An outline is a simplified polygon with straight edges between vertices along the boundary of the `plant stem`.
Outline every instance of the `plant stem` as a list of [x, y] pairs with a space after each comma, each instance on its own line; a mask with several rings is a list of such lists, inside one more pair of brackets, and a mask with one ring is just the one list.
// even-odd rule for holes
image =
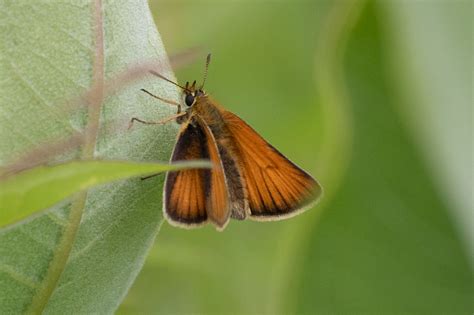
[[68, 223], [64, 230], [60, 242], [55, 251], [54, 256], [50, 264], [46, 275], [42, 282], [42, 285], [39, 289], [34, 297], [27, 313], [32, 314], [41, 314], [45, 308], [64, 270], [74, 243], [78, 228], [79, 228], [87, 195], [87, 191], [76, 194], [72, 203], [71, 210], [68, 219]]

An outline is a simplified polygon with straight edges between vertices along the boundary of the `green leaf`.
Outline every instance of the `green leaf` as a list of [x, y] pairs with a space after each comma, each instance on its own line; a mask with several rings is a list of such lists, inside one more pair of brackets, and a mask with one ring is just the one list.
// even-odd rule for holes
[[[437, 189], [428, 168], [399, 111], [400, 100], [394, 79], [387, 71], [389, 62], [386, 44], [387, 37], [378, 6], [386, 2], [367, 2], [355, 27], [348, 36], [349, 41], [343, 59], [345, 80], [349, 92], [352, 108], [353, 130], [353, 154], [346, 178], [333, 202], [329, 205], [317, 225], [309, 229], [305, 245], [300, 252], [302, 260], [294, 275], [298, 278], [297, 284], [288, 287], [286, 292], [294, 295], [296, 302], [289, 312], [300, 313], [327, 313], [340, 314], [351, 313], [404, 314], [469, 314], [473, 312], [472, 296], [473, 292], [472, 277], [468, 256], [458, 235], [459, 231], [450, 216], [453, 206]], [[426, 1], [422, 11], [428, 11], [430, 4]], [[418, 52], [424, 54], [427, 46]], [[420, 28], [433, 30], [425, 25]], [[398, 60], [398, 68], [404, 60]], [[446, 8], [453, 4], [445, 3]]]
[[[399, 104], [402, 114], [432, 173], [438, 190], [453, 207], [449, 208], [459, 226], [467, 249], [474, 248], [474, 220], [472, 220], [473, 198], [473, 184], [472, 167], [473, 110], [472, 97], [472, 3], [468, 1], [458, 1], [454, 3], [434, 2], [427, 5], [420, 2], [386, 1], [379, 6], [387, 18], [388, 45], [390, 49], [391, 68], [397, 80], [397, 87], [402, 93], [403, 97]], [[471, 261], [474, 265], [474, 251], [471, 251]]]
[[[139, 271], [162, 222], [161, 207], [163, 175], [145, 181], [126, 180], [90, 189], [86, 199], [75, 197], [75, 208], [66, 202], [54, 207], [31, 220], [0, 231], [0, 313], [44, 312], [49, 313], [111, 313], [117, 308]], [[94, 28], [92, 4], [88, 1], [54, 1], [48, 2], [4, 1], [0, 3], [0, 74], [0, 163], [6, 165], [39, 145], [52, 143], [84, 129], [88, 117], [81, 112], [70, 115], [64, 109], [65, 102], [89, 89], [92, 84], [95, 49], [94, 41], [96, 29], [103, 29], [105, 60], [103, 67], [105, 78], [109, 79], [134, 64], [152, 58], [160, 58], [166, 67], [167, 56], [145, 0], [135, 1], [104, 1], [101, 8], [104, 18], [103, 24]], [[176, 123], [163, 126], [136, 125], [130, 132], [125, 130], [132, 116], [148, 120], [158, 120], [176, 113], [176, 109], [139, 91], [145, 88], [165, 98], [179, 100], [179, 92], [174, 86], [156, 78], [150, 79], [122, 88], [117, 94], [107, 97], [100, 114], [101, 130], [95, 150], [95, 157], [109, 160], [168, 161], [177, 130]], [[67, 154], [62, 160], [80, 158], [78, 150]], [[165, 68], [163, 73], [174, 80], [174, 74]]]
[[130, 177], [151, 174], [157, 174], [163, 172], [188, 168], [209, 167], [209, 163], [202, 161], [198, 161], [178, 163], [172, 165], [164, 164], [138, 163], [114, 161], [75, 161], [53, 166], [41, 166], [22, 172], [15, 176], [10, 177], [0, 183], [0, 223], [0, 227], [17, 221], [31, 215], [35, 212], [51, 206], [74, 193], [101, 184]]

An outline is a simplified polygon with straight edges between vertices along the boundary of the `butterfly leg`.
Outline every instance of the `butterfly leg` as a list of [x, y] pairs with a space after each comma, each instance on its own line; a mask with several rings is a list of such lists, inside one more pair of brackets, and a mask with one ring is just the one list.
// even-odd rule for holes
[[178, 110], [178, 115], [181, 111], [181, 104], [172, 100], [165, 99], [153, 94], [150, 92], [144, 89], [142, 89], [140, 90], [146, 93], [154, 98], [155, 98], [161, 101], [173, 106], [177, 106]]
[[155, 177], [156, 176], [160, 175], [160, 173], [156, 173], [158, 174], [154, 174], [139, 178], [142, 180], [144, 180]]
[[165, 119], [158, 121], [147, 121], [134, 117], [131, 119], [129, 124], [128, 129], [130, 129], [135, 121], [139, 122], [143, 124], [151, 125], [160, 124], [165, 124], [178, 118], [187, 114], [186, 112], [182, 112], [175, 115], [169, 117]]

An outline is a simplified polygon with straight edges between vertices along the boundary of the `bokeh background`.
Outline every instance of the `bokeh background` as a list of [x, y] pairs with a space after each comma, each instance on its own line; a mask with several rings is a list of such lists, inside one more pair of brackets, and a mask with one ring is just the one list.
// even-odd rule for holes
[[[158, 28], [170, 55], [194, 46], [213, 53], [206, 89], [227, 108], [242, 117], [284, 154], [318, 178], [325, 189], [325, 196], [318, 206], [291, 220], [271, 223], [232, 222], [222, 234], [210, 227], [189, 231], [163, 225], [144, 267], [119, 310], [118, 314], [279, 314], [299, 313], [340, 314], [470, 314], [474, 313], [473, 300], [472, 133], [472, 1], [210, 1], [151, 1], [150, 5]], [[175, 72], [181, 82], [202, 78], [204, 55], [203, 59]]]

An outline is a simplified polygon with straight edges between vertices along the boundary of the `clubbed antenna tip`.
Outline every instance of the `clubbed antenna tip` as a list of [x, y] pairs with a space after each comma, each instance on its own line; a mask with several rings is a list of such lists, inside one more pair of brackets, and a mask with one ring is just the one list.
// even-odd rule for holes
[[205, 68], [203, 80], [201, 87], [201, 90], [204, 86], [205, 82], [207, 78], [208, 69], [211, 59], [211, 55], [210, 53], [207, 55]]

